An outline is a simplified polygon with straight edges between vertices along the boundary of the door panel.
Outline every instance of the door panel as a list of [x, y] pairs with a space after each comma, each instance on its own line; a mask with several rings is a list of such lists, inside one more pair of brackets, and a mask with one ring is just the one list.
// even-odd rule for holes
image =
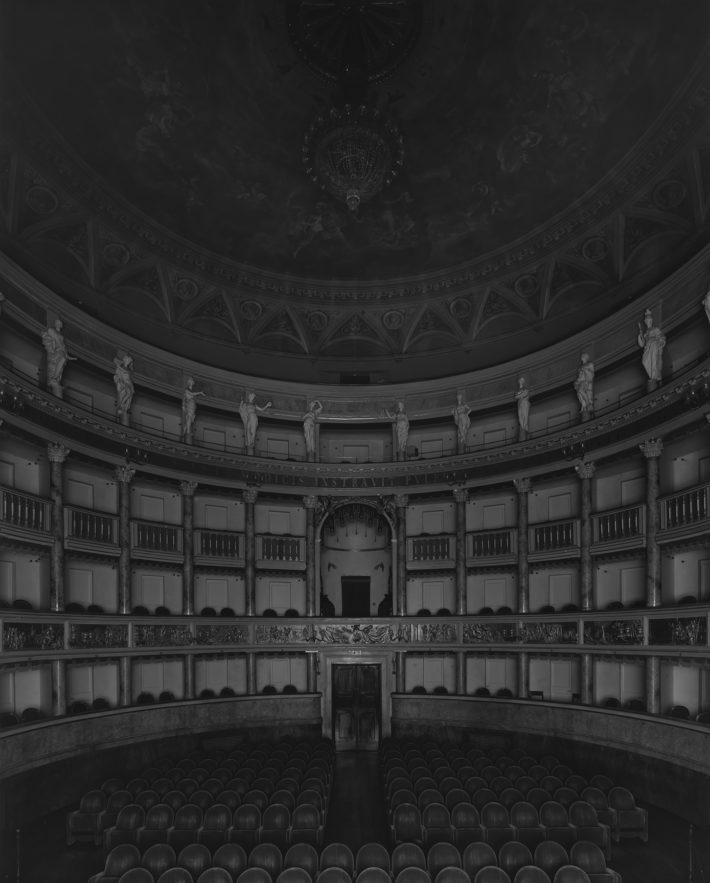
[[380, 689], [381, 666], [372, 664], [334, 664], [332, 671], [333, 703], [333, 731], [336, 748], [343, 750], [374, 750], [378, 747], [380, 734]]

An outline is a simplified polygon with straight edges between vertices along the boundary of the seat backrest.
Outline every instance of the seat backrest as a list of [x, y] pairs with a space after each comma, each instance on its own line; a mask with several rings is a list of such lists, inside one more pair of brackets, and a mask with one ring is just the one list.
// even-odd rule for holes
[[543, 870], [534, 865], [528, 865], [521, 868], [516, 872], [513, 883], [551, 883], [549, 875]]
[[144, 852], [142, 858], [142, 866], [150, 871], [153, 877], [157, 878], [167, 869], [176, 865], [176, 855], [174, 849], [166, 843], [157, 843], [148, 847]]
[[282, 870], [277, 878], [277, 883], [312, 883], [311, 874], [306, 870], [300, 867], [291, 867]]
[[454, 828], [461, 829], [478, 827], [480, 824], [480, 815], [478, 809], [471, 803], [463, 802], [456, 805], [451, 812], [451, 822]]
[[118, 883], [154, 883], [154, 876], [150, 871], [143, 867], [135, 867], [125, 872], [119, 879]]
[[504, 805], [498, 802], [490, 802], [485, 805], [481, 811], [481, 821], [484, 826], [488, 828], [505, 827], [509, 826], [509, 816], [508, 811]]
[[401, 843], [396, 846], [392, 852], [391, 859], [391, 871], [394, 878], [405, 868], [417, 868], [426, 870], [426, 858], [422, 849], [417, 843]]
[[187, 802], [186, 796], [178, 790], [172, 789], [167, 792], [162, 798], [162, 802], [170, 806], [173, 811], [173, 813]]
[[539, 817], [542, 824], [548, 827], [556, 827], [568, 825], [568, 816], [566, 808], [562, 804], [555, 801], [547, 801], [539, 808]]
[[569, 809], [570, 805], [574, 802], [579, 799], [578, 793], [573, 789], [567, 786], [563, 786], [556, 788], [552, 794], [554, 800], [562, 804]]
[[447, 842], [438, 842], [431, 846], [427, 855], [427, 867], [433, 879], [443, 867], [462, 867], [462, 859], [458, 848], [452, 844]]
[[422, 814], [422, 823], [425, 828], [442, 828], [451, 826], [451, 820], [448, 808], [443, 803], [432, 803], [423, 808]]
[[608, 794], [608, 802], [610, 807], [617, 810], [628, 811], [636, 809], [636, 804], [632, 793], [627, 788], [620, 786], [616, 786], [611, 788]]
[[106, 794], [101, 790], [95, 789], [87, 792], [82, 795], [79, 806], [79, 811], [87, 813], [97, 813], [103, 810], [106, 806], [107, 801]]
[[535, 806], [531, 803], [527, 801], [519, 801], [511, 807], [510, 816], [510, 820], [513, 825], [518, 828], [536, 827], [539, 823], [538, 812]]
[[145, 819], [145, 827], [153, 829], [165, 829], [173, 824], [173, 811], [171, 807], [164, 803], [160, 803], [153, 806], [146, 812]]
[[533, 864], [533, 857], [531, 852], [527, 845], [517, 841], [510, 841], [501, 845], [498, 855], [498, 864], [512, 878], [519, 869], [524, 866]]
[[120, 844], [111, 849], [106, 858], [104, 870], [104, 875], [107, 876], [119, 877], [128, 870], [139, 865], [141, 857], [140, 852], [135, 844]]
[[319, 859], [318, 852], [312, 844], [306, 843], [294, 843], [287, 851], [284, 858], [284, 869], [295, 867], [303, 869], [307, 871], [313, 880], [317, 876], [319, 864]]
[[305, 804], [296, 807], [291, 815], [291, 827], [295, 829], [317, 829], [320, 825], [320, 814], [316, 806]]
[[456, 867], [445, 867], [438, 872], [435, 878], [435, 883], [470, 883], [470, 879], [468, 875], [463, 869]]
[[569, 864], [569, 857], [567, 852], [563, 845], [555, 841], [550, 840], [546, 840], [536, 846], [534, 854], [534, 861], [535, 865], [543, 869], [552, 878], [557, 870], [561, 867]]
[[379, 868], [385, 870], [389, 875], [390, 867], [390, 857], [389, 852], [382, 844], [374, 842], [370, 842], [364, 844], [359, 848], [355, 857], [355, 873], [358, 874], [367, 868]]
[[604, 855], [601, 849], [597, 844], [584, 840], [580, 840], [571, 845], [570, 851], [570, 862], [586, 871], [589, 874], [603, 874], [606, 870], [606, 863]]
[[268, 871], [259, 867], [249, 867], [242, 871], [237, 879], [236, 883], [272, 883], [272, 879]]
[[197, 879], [202, 872], [204, 870], [211, 865], [211, 853], [209, 849], [206, 845], [198, 843], [192, 843], [185, 846], [180, 852], [177, 859], [177, 866], [181, 867], [189, 871], [193, 878]]
[[388, 872], [381, 868], [375, 867], [369, 867], [362, 870], [356, 877], [356, 883], [392, 883]]
[[116, 827], [125, 830], [135, 830], [143, 825], [145, 820], [145, 812], [143, 808], [137, 804], [132, 803], [126, 805], [120, 809], [116, 821]]
[[261, 813], [259, 809], [255, 804], [244, 803], [236, 809], [233, 814], [233, 823], [235, 827], [251, 830], [259, 828], [261, 824]]
[[564, 865], [554, 874], [553, 883], [591, 883], [589, 876], [583, 869], [573, 865]]
[[590, 785], [583, 789], [581, 796], [582, 800], [593, 806], [597, 813], [608, 809], [609, 804], [605, 793], [596, 787]]
[[220, 867], [226, 869], [234, 880], [247, 866], [247, 855], [245, 850], [240, 844], [234, 843], [224, 843], [217, 848], [213, 855], [212, 863], [214, 867]]
[[161, 874], [156, 883], [194, 883], [192, 876], [188, 870], [177, 866], [168, 869]]
[[253, 868], [261, 868], [267, 871], [270, 875], [273, 881], [276, 879], [283, 868], [283, 858], [279, 847], [272, 843], [260, 843], [251, 850], [248, 859], [248, 867]]
[[291, 823], [291, 814], [287, 806], [280, 804], [271, 804], [266, 807], [262, 814], [262, 827], [268, 829], [287, 829]]
[[232, 811], [226, 804], [214, 804], [205, 810], [203, 820], [203, 828], [218, 830], [225, 830], [232, 824]]
[[570, 822], [574, 825], [587, 827], [596, 825], [599, 823], [596, 809], [588, 802], [581, 800], [577, 800], [571, 804], [568, 810]]
[[355, 858], [351, 848], [344, 843], [330, 843], [322, 849], [320, 856], [320, 868], [322, 872], [327, 868], [340, 868], [352, 877], [355, 872]]
[[421, 838], [421, 815], [418, 807], [413, 804], [402, 804], [394, 808], [393, 817], [393, 826], [395, 835], [395, 839], [406, 841], [407, 840], [415, 840]]
[[202, 825], [203, 813], [199, 806], [191, 803], [187, 803], [180, 807], [175, 811], [173, 824], [175, 828], [183, 830], [196, 830]]
[[487, 866], [478, 871], [473, 879], [472, 883], [510, 883], [510, 878], [506, 872], [500, 868], [495, 866]]
[[[394, 879], [394, 883], [431, 883], [431, 878], [427, 870], [417, 866], [406, 866], [401, 869]], [[463, 883], [469, 883], [468, 879]]]

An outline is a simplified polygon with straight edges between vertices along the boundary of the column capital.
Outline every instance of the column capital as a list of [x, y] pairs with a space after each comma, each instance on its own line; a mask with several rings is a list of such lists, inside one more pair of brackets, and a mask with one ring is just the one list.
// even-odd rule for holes
[[129, 464], [116, 467], [114, 474], [119, 483], [129, 484], [134, 478], [136, 471], [135, 467]]
[[466, 503], [468, 500], [468, 488], [455, 488], [453, 491], [454, 500], [458, 503]]
[[652, 438], [640, 444], [639, 443], [639, 448], [647, 459], [659, 458], [663, 450], [663, 443], [661, 438]]
[[245, 503], [253, 505], [256, 501], [258, 496], [258, 488], [246, 488], [243, 492], [243, 498]]
[[398, 509], [401, 508], [405, 508], [408, 504], [408, 494], [395, 494], [393, 497], [395, 505]]
[[577, 474], [580, 479], [590, 479], [594, 477], [596, 467], [594, 462], [583, 462], [585, 461], [579, 463], [574, 467]]
[[194, 481], [181, 481], [179, 485], [182, 496], [193, 496], [198, 485], [198, 482]]
[[318, 502], [318, 497], [315, 495], [307, 495], [303, 497], [303, 501], [304, 507], [308, 510], [313, 510], [317, 508]]
[[518, 494], [528, 494], [531, 490], [532, 484], [531, 479], [527, 478], [518, 478], [513, 481]]
[[71, 450], [62, 444], [49, 443], [47, 446], [48, 456], [49, 461], [53, 463], [64, 463]]

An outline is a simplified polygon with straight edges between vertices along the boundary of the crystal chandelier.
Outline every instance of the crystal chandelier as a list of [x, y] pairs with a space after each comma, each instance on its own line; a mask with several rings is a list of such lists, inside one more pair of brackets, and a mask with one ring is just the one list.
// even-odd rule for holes
[[376, 109], [362, 105], [355, 107], [347, 104], [339, 108], [332, 108], [327, 115], [319, 115], [308, 128], [303, 145], [303, 160], [307, 173], [316, 184], [340, 201], [344, 201], [351, 211], [356, 211], [361, 204], [370, 200], [392, 181], [403, 165], [403, 139], [395, 123]]

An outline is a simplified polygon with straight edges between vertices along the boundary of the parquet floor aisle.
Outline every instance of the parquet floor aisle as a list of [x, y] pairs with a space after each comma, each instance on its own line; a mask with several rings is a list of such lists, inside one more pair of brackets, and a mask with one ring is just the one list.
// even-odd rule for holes
[[335, 777], [325, 834], [325, 843], [344, 842], [355, 852], [363, 843], [378, 842], [389, 845], [389, 835], [379, 777], [378, 752], [343, 752], [336, 754]]

